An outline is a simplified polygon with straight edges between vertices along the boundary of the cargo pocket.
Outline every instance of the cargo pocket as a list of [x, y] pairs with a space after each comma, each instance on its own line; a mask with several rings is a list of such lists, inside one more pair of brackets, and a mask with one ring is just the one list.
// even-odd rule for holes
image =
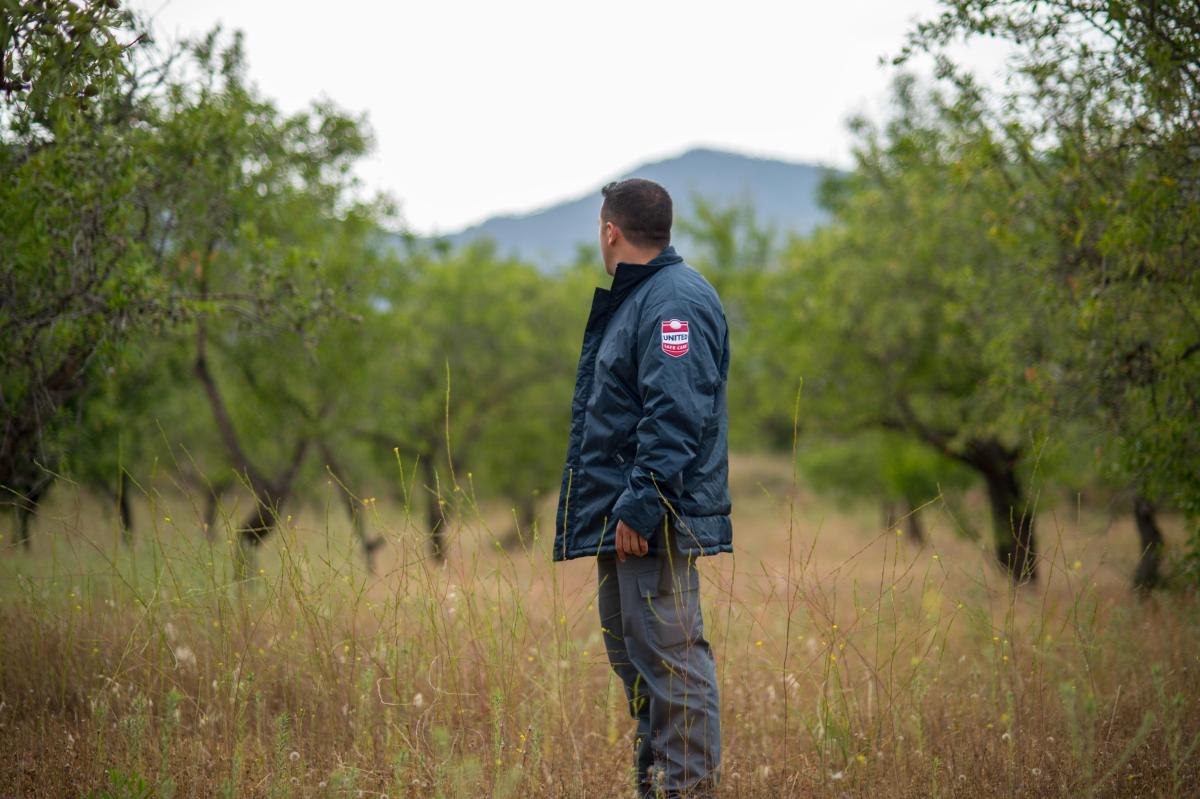
[[649, 636], [654, 643], [665, 649], [689, 646], [701, 638], [703, 633], [699, 601], [699, 578], [694, 559], [689, 563], [686, 555], [675, 553], [673, 557], [673, 570], [664, 553], [660, 570], [637, 574], [636, 578], [641, 599], [641, 606]]

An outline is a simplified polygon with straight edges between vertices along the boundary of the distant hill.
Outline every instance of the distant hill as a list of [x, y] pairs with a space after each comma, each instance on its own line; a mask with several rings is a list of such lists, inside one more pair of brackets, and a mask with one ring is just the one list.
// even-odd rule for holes
[[[826, 214], [817, 204], [817, 185], [828, 168], [702, 148], [694, 149], [676, 157], [645, 164], [613, 178], [642, 177], [661, 183], [672, 195], [676, 220], [692, 215], [692, 190], [722, 206], [744, 198], [752, 200], [759, 223], [774, 223], [781, 232], [788, 230], [806, 233], [826, 220]], [[438, 237], [456, 246], [484, 236], [494, 238], [500, 256], [514, 255], [538, 265], [547, 272], [575, 259], [579, 243], [595, 245], [597, 237], [597, 218], [602, 198], [598, 189], [608, 181], [603, 180], [576, 198], [528, 213], [496, 216], [458, 232]], [[686, 237], [677, 232], [672, 241], [684, 256], [688, 257]]]

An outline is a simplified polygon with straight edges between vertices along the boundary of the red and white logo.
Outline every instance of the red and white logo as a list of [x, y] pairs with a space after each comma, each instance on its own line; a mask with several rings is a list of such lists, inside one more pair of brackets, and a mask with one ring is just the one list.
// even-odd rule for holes
[[677, 319], [661, 321], [661, 345], [663, 352], [673, 357], [680, 357], [688, 352], [688, 322]]

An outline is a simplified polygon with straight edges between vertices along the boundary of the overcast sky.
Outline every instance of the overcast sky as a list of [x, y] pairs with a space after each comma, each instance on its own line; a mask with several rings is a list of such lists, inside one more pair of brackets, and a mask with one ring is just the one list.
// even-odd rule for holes
[[[289, 112], [324, 96], [351, 112], [365, 112], [375, 136], [375, 152], [357, 170], [367, 187], [386, 191], [398, 200], [407, 226], [418, 233], [450, 232], [496, 213], [531, 210], [570, 197], [643, 162], [676, 155], [695, 145], [839, 166], [848, 165], [851, 142], [844, 123], [853, 112], [881, 115], [895, 68], [879, 65], [879, 56], [896, 54], [912, 21], [936, 14], [935, 0], [843, 0], [839, 2], [602, 0], [400, 1], [134, 0], [134, 7], [153, 14], [158, 38], [177, 38], [205, 31], [217, 22], [244, 32], [251, 79]], [[988, 82], [999, 81], [1002, 57], [998, 48], [973, 45], [958, 56]], [[928, 61], [916, 65], [927, 75]]]

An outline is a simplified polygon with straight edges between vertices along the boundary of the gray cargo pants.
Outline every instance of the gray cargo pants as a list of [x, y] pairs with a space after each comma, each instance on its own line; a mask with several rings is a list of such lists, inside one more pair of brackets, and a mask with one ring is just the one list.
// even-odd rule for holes
[[658, 555], [627, 556], [623, 563], [613, 555], [598, 556], [598, 605], [603, 636], [610, 664], [623, 683], [631, 714], [636, 721], [635, 760], [641, 797], [708, 797], [720, 778], [720, 733], [719, 700], [714, 661], [709, 642], [703, 637], [703, 621], [699, 601], [699, 577], [694, 558], [679, 552], [673, 531], [665, 534], [661, 526], [656, 536], [671, 538], [671, 547], [658, 546]]

